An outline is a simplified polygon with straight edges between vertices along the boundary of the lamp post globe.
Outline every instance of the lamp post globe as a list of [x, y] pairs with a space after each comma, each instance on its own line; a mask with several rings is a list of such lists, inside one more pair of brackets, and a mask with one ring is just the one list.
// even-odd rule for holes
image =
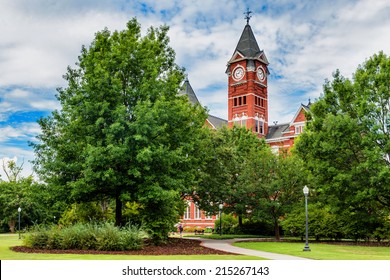
[[305, 245], [303, 251], [311, 251], [310, 246], [309, 248], [308, 237], [308, 205], [307, 201], [309, 192], [309, 188], [305, 185], [303, 189], [303, 191], [305, 198], [305, 207], [306, 225], [306, 231], [305, 235], [306, 239]]
[[219, 232], [220, 230], [220, 237], [222, 234], [222, 214], [223, 204], [221, 203], [220, 202], [219, 207], [220, 222], [220, 227]]
[[20, 230], [20, 219], [21, 209], [22, 211], [21, 207], [18, 207], [18, 225], [19, 239], [21, 239]]

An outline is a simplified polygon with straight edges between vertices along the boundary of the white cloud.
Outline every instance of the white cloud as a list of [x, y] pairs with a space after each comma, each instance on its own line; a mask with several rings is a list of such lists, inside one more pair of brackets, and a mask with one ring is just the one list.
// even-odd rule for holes
[[11, 114], [16, 113], [24, 112], [45, 111], [49, 111], [59, 109], [60, 105], [58, 101], [54, 97], [54, 90], [48, 92], [42, 89], [27, 89], [15, 88], [9, 90], [0, 91], [0, 120], [4, 122], [8, 119]]
[[36, 123], [24, 122], [26, 123], [21, 123], [14, 126], [9, 125], [2, 127], [0, 127], [0, 143], [4, 145], [4, 142], [11, 141], [31, 141], [35, 140], [35, 136], [39, 134], [41, 131], [40, 126]]
[[[111, 29], [123, 29], [127, 20], [126, 15], [110, 10], [97, 10], [94, 6], [82, 5], [78, 8], [77, 2], [61, 4], [57, 1], [36, 1], [26, 2], [16, 1], [11, 5], [0, 5], [0, 17], [3, 24], [0, 25], [0, 31], [2, 38], [0, 45], [0, 85], [4, 86], [15, 85], [22, 85], [32, 87], [56, 87], [64, 84], [62, 77], [68, 65], [74, 65], [82, 45], [89, 45], [96, 32], [107, 26]], [[88, 1], [90, 5], [93, 1]]]

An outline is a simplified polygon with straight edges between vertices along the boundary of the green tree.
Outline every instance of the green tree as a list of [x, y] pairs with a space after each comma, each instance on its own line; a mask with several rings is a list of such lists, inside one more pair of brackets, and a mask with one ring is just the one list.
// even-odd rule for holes
[[310, 121], [307, 125], [306, 129], [295, 146], [297, 151], [307, 164], [312, 174], [312, 183], [323, 202], [332, 206], [332, 211], [345, 221], [349, 221], [350, 231], [357, 234], [356, 238], [366, 237], [383, 223], [385, 216], [389, 215], [390, 197], [390, 135], [389, 131], [390, 127], [390, 58], [380, 52], [359, 66], [352, 80], [343, 77], [338, 70], [333, 74], [333, 82], [325, 82], [323, 95], [311, 108]]
[[36, 223], [53, 222], [53, 217], [49, 212], [50, 210], [47, 205], [48, 199], [48, 193], [45, 186], [34, 181], [32, 176], [24, 177], [20, 175], [23, 169], [23, 164], [19, 165], [14, 161], [3, 162], [3, 170], [8, 180], [0, 180], [0, 223], [8, 225], [10, 231], [13, 232], [17, 224], [18, 216], [17, 208], [22, 208], [21, 215], [21, 225], [23, 228]]
[[243, 177], [244, 171], [250, 163], [249, 159], [252, 154], [257, 154], [264, 149], [268, 149], [263, 139], [259, 139], [253, 132], [245, 128], [235, 126], [231, 128], [224, 127], [216, 131], [209, 131], [209, 136], [204, 138], [203, 147], [203, 161], [198, 170], [199, 181], [195, 186], [193, 192], [193, 198], [199, 204], [200, 208], [210, 213], [219, 213], [218, 204], [224, 203], [223, 213], [231, 213], [238, 216], [239, 226], [242, 227], [242, 218], [248, 214], [248, 202], [251, 198], [251, 194], [248, 189], [248, 181]]
[[286, 213], [290, 212], [291, 210], [302, 197], [302, 187], [306, 184], [307, 172], [301, 159], [291, 154], [283, 153], [276, 155], [272, 154], [271, 149], [267, 149], [250, 155], [248, 167], [245, 170], [245, 181], [247, 182], [251, 200], [249, 204], [251, 208], [252, 216], [259, 218], [266, 218], [272, 221], [276, 240], [280, 240], [280, 221]]
[[[83, 47], [75, 70], [69, 67], [65, 76], [68, 86], [58, 90], [58, 99], [61, 104], [61, 111], [55, 111], [49, 116], [38, 121], [43, 131], [38, 138], [40, 142], [33, 144], [36, 154], [35, 166], [38, 173], [49, 186], [57, 200], [71, 202], [114, 200], [116, 225], [122, 225], [122, 214], [123, 202], [141, 202], [145, 221], [157, 240], [166, 238], [169, 231], [166, 221], [172, 222], [174, 216], [177, 220], [179, 206], [177, 206], [182, 189], [192, 181], [194, 164], [198, 161], [194, 147], [206, 118], [206, 114], [203, 108], [192, 106], [184, 96], [178, 96], [180, 84], [183, 79], [183, 71], [175, 63], [175, 54], [169, 44], [168, 27], [150, 28], [145, 36], [141, 37], [140, 26], [136, 19], [132, 19], [125, 30], [112, 33], [106, 29], [97, 33], [89, 48]], [[159, 214], [159, 206], [165, 210]], [[155, 226], [156, 221], [162, 222], [159, 226]]]

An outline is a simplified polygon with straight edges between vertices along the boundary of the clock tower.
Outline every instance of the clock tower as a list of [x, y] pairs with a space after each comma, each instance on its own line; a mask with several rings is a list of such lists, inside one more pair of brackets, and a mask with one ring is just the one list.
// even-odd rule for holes
[[268, 132], [268, 104], [267, 79], [269, 74], [268, 67], [269, 63], [263, 50], [260, 50], [249, 23], [250, 15], [251, 11], [247, 11], [246, 14], [247, 23], [244, 29], [231, 59], [228, 61], [226, 73], [228, 76], [228, 126], [232, 127], [233, 125], [244, 126], [250, 129], [260, 137], [264, 137]]

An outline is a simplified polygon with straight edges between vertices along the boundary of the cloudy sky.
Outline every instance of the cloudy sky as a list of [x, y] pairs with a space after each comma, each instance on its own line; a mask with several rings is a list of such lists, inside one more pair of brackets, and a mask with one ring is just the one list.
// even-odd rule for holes
[[27, 144], [41, 131], [35, 120], [60, 107], [55, 97], [57, 87], [66, 86], [62, 77], [68, 65], [74, 67], [82, 45], [90, 45], [95, 33], [106, 27], [111, 30], [122, 30], [130, 18], [137, 17], [144, 31], [150, 26], [170, 25], [171, 46], [175, 49], [178, 64], [185, 67], [190, 81], [201, 103], [209, 109], [211, 114], [227, 119], [227, 78], [225, 74], [225, 67], [233, 52], [246, 22], [243, 13], [248, 8], [254, 13], [250, 23], [260, 48], [264, 50], [270, 63], [269, 92], [269, 121], [289, 122], [301, 103], [306, 103], [310, 97], [313, 101], [320, 96], [325, 79], [331, 79], [332, 73], [338, 68], [344, 76], [351, 77], [357, 66], [375, 53], [382, 50], [390, 56], [390, 0], [342, 0], [336, 1], [296, 0], [247, 0], [243, 1], [221, 0], [99, 0], [0, 0], [0, 159], [15, 159], [19, 164], [24, 161], [25, 174], [32, 172], [29, 162], [35, 156]]

